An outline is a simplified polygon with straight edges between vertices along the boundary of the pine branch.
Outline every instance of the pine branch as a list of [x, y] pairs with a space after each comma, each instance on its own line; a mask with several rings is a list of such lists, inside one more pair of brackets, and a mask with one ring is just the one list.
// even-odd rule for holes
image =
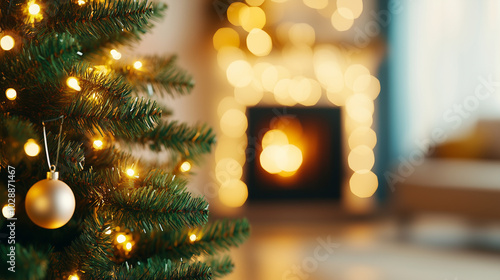
[[144, 144], [149, 146], [150, 150], [159, 151], [163, 148], [173, 150], [180, 153], [185, 158], [195, 158], [202, 154], [210, 152], [212, 147], [215, 143], [215, 136], [211, 128], [204, 125], [201, 125], [190, 127], [186, 124], [173, 121], [161, 123], [152, 130], [139, 137], [133, 137], [125, 140]]
[[[2, 268], [0, 271], [0, 279], [22, 279], [31, 280], [44, 279], [47, 274], [50, 262], [50, 258], [51, 250], [35, 250], [33, 246], [24, 247], [22, 244], [15, 244], [15, 262], [14, 266], [15, 272], [12, 272], [7, 269], [10, 265], [2, 264]], [[0, 244], [0, 253], [3, 259], [3, 263], [8, 262], [10, 258], [7, 254], [11, 253], [10, 249], [11, 245], [4, 244]]]
[[131, 266], [126, 263], [119, 268], [115, 274], [116, 279], [128, 279], [133, 280], [137, 279], [148, 280], [166, 279], [173, 280], [205, 280], [212, 279], [210, 267], [205, 264], [200, 262], [191, 264], [179, 262], [174, 262], [156, 257], [147, 259], [146, 263], [139, 263], [135, 266]]
[[125, 30], [134, 33], [145, 33], [151, 26], [148, 20], [161, 17], [166, 7], [164, 4], [154, 4], [147, 1], [119, 0], [106, 0], [104, 1], [92, 0], [81, 6], [72, 1], [65, 1], [52, 13], [47, 16], [43, 24], [34, 29], [34, 33], [42, 37], [54, 32], [61, 33], [67, 32], [71, 34], [80, 41], [86, 42], [103, 38], [116, 38], [116, 35]]
[[161, 113], [156, 107], [156, 103], [148, 100], [135, 98], [136, 99], [127, 99], [119, 104], [114, 103], [107, 101], [102, 101], [101, 106], [97, 106], [93, 100], [81, 97], [75, 100], [65, 109], [65, 113], [68, 125], [72, 127], [76, 132], [80, 133], [93, 132], [94, 128], [100, 131], [112, 131], [121, 135], [132, 137], [144, 132], [153, 128], [159, 120]]
[[140, 228], [146, 231], [151, 231], [155, 229], [161, 230], [165, 228], [179, 229], [185, 227], [199, 226], [205, 224], [208, 219], [208, 203], [202, 198], [193, 198], [189, 193], [185, 192], [174, 196], [169, 190], [163, 189], [158, 189], [150, 186], [136, 189], [124, 189], [114, 192], [112, 196], [113, 202], [103, 209], [110, 212], [117, 224], [123, 225], [128, 228]]
[[[194, 229], [173, 230], [162, 232], [152, 232], [147, 236], [140, 239], [136, 247], [138, 252], [136, 254], [139, 259], [152, 255], [158, 255], [166, 258], [175, 259], [184, 258], [188, 259], [196, 255], [214, 255], [220, 251], [227, 251], [231, 247], [236, 247], [243, 243], [249, 236], [250, 232], [249, 220], [243, 219], [237, 220], [225, 220], [217, 221], [200, 228]], [[191, 234], [197, 235], [197, 239], [194, 243], [190, 239]]]
[[234, 267], [234, 265], [232, 261], [231, 260], [230, 256], [227, 255], [221, 258], [213, 258], [208, 260], [207, 262], [211, 269], [214, 278], [221, 278], [229, 274], [233, 271]]
[[75, 39], [68, 34], [51, 34], [45, 40], [39, 41], [30, 41], [25, 45], [22, 46], [20, 52], [4, 52], [0, 58], [0, 65], [2, 65], [2, 76], [6, 79], [0, 80], [0, 85], [14, 87], [18, 90], [26, 89], [28, 91], [32, 91], [38, 89], [43, 89], [48, 83], [57, 83], [50, 85], [53, 87], [57, 86], [58, 78], [66, 74], [67, 67], [79, 59], [77, 52], [80, 47]]
[[166, 94], [173, 96], [177, 94], [181, 95], [189, 93], [194, 86], [194, 82], [191, 76], [185, 71], [179, 68], [175, 63], [177, 59], [175, 56], [166, 58], [159, 56], [149, 56], [140, 59], [142, 66], [140, 69], [131, 68], [129, 64], [125, 65], [116, 64], [114, 70], [122, 75], [127, 79], [134, 89], [135, 92], [143, 92], [152, 95], [156, 94], [162, 96]]
[[87, 217], [82, 224], [83, 231], [77, 239], [72, 242], [70, 246], [66, 247], [63, 252], [56, 254], [51, 265], [52, 279], [65, 279], [77, 270], [82, 271], [84, 275], [88, 275], [93, 279], [104, 279], [110, 276], [115, 263], [111, 261], [113, 255], [111, 253], [113, 248], [111, 236], [104, 233], [111, 225], [103, 219], [103, 215], [98, 214]]

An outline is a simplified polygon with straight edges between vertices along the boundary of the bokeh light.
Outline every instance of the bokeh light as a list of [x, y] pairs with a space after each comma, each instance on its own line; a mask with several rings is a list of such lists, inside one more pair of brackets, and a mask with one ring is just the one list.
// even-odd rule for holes
[[253, 78], [253, 70], [251, 66], [247, 61], [242, 60], [238, 60], [231, 63], [227, 69], [226, 74], [228, 80], [230, 84], [236, 87], [244, 87], [250, 84]]
[[197, 239], [197, 238], [196, 234], [191, 234], [189, 237], [189, 238], [191, 242], [195, 242]]
[[287, 106], [292, 106], [296, 104], [297, 103], [290, 95], [290, 90], [289, 90], [291, 82], [291, 79], [280, 79], [276, 84], [274, 90], [274, 96], [276, 101], [282, 105]]
[[249, 86], [234, 89], [234, 99], [239, 103], [246, 106], [253, 106], [259, 103], [263, 97], [264, 93], [262, 89], [257, 88], [255, 85], [252, 84], [248, 85]]
[[375, 77], [371, 75], [359, 75], [355, 80], [353, 86], [353, 91], [362, 93], [364, 94], [372, 100], [375, 100], [378, 96], [380, 92], [381, 88], [379, 80]]
[[130, 177], [133, 177], [135, 173], [135, 171], [131, 168], [130, 168], [126, 170], [126, 174]]
[[245, 111], [245, 106], [237, 102], [235, 98], [232, 96], [225, 96], [219, 103], [217, 109], [217, 113], [220, 118], [223, 114], [230, 109], [236, 109], [241, 111]]
[[[352, 90], [354, 89], [354, 85], [358, 78], [362, 76], [369, 75], [370, 75], [370, 71], [364, 66], [360, 64], [353, 64], [348, 67], [345, 72], [344, 79], [345, 77], [345, 85]], [[362, 82], [359, 86], [357, 87], [362, 86]]]
[[257, 56], [265, 56], [269, 54], [271, 52], [272, 48], [272, 41], [270, 36], [264, 31], [260, 29], [252, 29], [247, 36], [246, 41], [248, 50], [252, 53]]
[[213, 45], [216, 50], [220, 50], [223, 47], [232, 46], [237, 48], [240, 46], [240, 42], [239, 35], [234, 29], [225, 27], [223, 28], [219, 28], [215, 33], [213, 37]]
[[230, 137], [234, 137], [234, 138], [243, 136], [246, 131], [248, 124], [247, 118], [243, 112], [239, 110], [234, 109], [230, 109], [225, 112], [222, 116], [220, 120], [220, 125], [222, 132], [226, 135]]
[[246, 201], [248, 197], [248, 190], [246, 184], [240, 180], [230, 180], [230, 181], [222, 185], [219, 190], [219, 199], [221, 203], [229, 207], [241, 207]]
[[[361, 0], [337, 0], [337, 7], [342, 16], [346, 17], [347, 18], [351, 17], [354, 19], [358, 18], [362, 13], [363, 11], [363, 1]], [[345, 11], [350, 11], [348, 12]]]
[[261, 142], [262, 144], [262, 148], [264, 149], [271, 145], [283, 146], [289, 144], [289, 141], [287, 135], [281, 130], [276, 129], [272, 129], [272, 130], [267, 131], [264, 135]]
[[375, 146], [377, 142], [377, 137], [375, 131], [368, 127], [359, 127], [350, 133], [349, 137], [348, 142], [350, 149], [354, 149], [355, 147], [363, 145], [369, 147], [367, 148], [373, 149]]
[[374, 165], [375, 161], [373, 150], [367, 146], [363, 145], [360, 145], [351, 150], [348, 156], [348, 164], [351, 169], [356, 172], [363, 172], [371, 170]]
[[240, 18], [240, 13], [242, 9], [245, 9], [249, 7], [245, 4], [241, 2], [234, 2], [228, 7], [227, 12], [227, 17], [229, 22], [235, 26], [239, 26], [241, 25]]
[[374, 112], [374, 104], [372, 100], [363, 94], [354, 94], [348, 98], [346, 102], [346, 110], [349, 117], [358, 122], [362, 123], [366, 122], [371, 119]]
[[232, 46], [227, 46], [220, 48], [217, 54], [217, 62], [220, 68], [221, 69], [225, 71], [232, 62], [239, 60], [245, 60], [246, 56], [244, 52], [239, 48]]
[[33, 157], [38, 155], [40, 151], [40, 147], [36, 142], [34, 139], [30, 139], [25, 143], [24, 148], [25, 152], [28, 156]]
[[296, 23], [291, 26], [288, 32], [289, 36], [290, 42], [295, 45], [300, 45], [304, 44], [310, 46], [314, 45], [315, 39], [315, 31], [313, 27], [306, 23]]
[[250, 6], [259, 6], [263, 4], [265, 0], [246, 0], [245, 2]]
[[346, 17], [344, 16], [337, 10], [332, 14], [331, 19], [331, 23], [334, 28], [339, 31], [346, 31], [350, 29], [353, 25], [354, 21], [354, 16], [350, 10], [343, 8], [343, 14], [347, 14], [351, 16]]
[[372, 172], [367, 172], [363, 173], [354, 173], [350, 179], [349, 183], [351, 192], [358, 197], [363, 198], [367, 198], [372, 196], [376, 191], [378, 187], [378, 179], [376, 175]]
[[264, 11], [259, 7], [246, 7], [248, 8], [244, 8], [240, 9], [239, 15], [240, 19], [240, 23], [244, 30], [248, 32], [249, 32], [254, 29], [261, 29], [265, 26], [266, 22], [266, 16]]
[[241, 179], [243, 173], [243, 169], [241, 164], [233, 158], [226, 158], [219, 160], [216, 165], [215, 172], [216, 170], [216, 178], [219, 182], [219, 183], [223, 184], [227, 182], [232, 179]]

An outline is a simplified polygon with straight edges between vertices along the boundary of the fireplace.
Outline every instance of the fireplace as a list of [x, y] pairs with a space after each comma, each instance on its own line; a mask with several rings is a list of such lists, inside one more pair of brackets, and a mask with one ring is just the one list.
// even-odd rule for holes
[[274, 200], [328, 199], [339, 200], [341, 195], [342, 174], [341, 117], [340, 109], [335, 107], [324, 108], [314, 107], [252, 107], [247, 109], [248, 125], [247, 135], [248, 139], [247, 153], [247, 159], [245, 167], [245, 179], [249, 193], [249, 201]]

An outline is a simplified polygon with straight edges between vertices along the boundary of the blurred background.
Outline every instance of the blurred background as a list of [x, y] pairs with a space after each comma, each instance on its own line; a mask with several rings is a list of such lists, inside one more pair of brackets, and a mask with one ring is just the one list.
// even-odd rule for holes
[[177, 53], [182, 66], [193, 74], [197, 84], [191, 96], [170, 100], [176, 118], [193, 123], [207, 121], [216, 131], [219, 138], [213, 154], [200, 166], [185, 167], [194, 174], [189, 188], [210, 200], [212, 215], [216, 217], [248, 216], [253, 226], [250, 241], [232, 252], [236, 265], [235, 272], [224, 279], [312, 279], [368, 280], [425, 279], [431, 280], [500, 279], [500, 132], [500, 2], [495, 0], [245, 0], [193, 0], [189, 1], [166, 1], [169, 6], [166, 19], [158, 24], [133, 51], [142, 54]]

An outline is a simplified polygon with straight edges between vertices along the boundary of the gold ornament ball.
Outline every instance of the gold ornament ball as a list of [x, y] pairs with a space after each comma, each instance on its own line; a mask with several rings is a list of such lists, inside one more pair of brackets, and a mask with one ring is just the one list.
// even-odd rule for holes
[[64, 226], [71, 218], [75, 209], [75, 197], [70, 187], [65, 183], [57, 179], [58, 175], [57, 172], [48, 172], [48, 179], [41, 180], [32, 186], [29, 190], [26, 197], [25, 202], [26, 211], [30, 219], [36, 224], [41, 227], [49, 229], [55, 229]]

